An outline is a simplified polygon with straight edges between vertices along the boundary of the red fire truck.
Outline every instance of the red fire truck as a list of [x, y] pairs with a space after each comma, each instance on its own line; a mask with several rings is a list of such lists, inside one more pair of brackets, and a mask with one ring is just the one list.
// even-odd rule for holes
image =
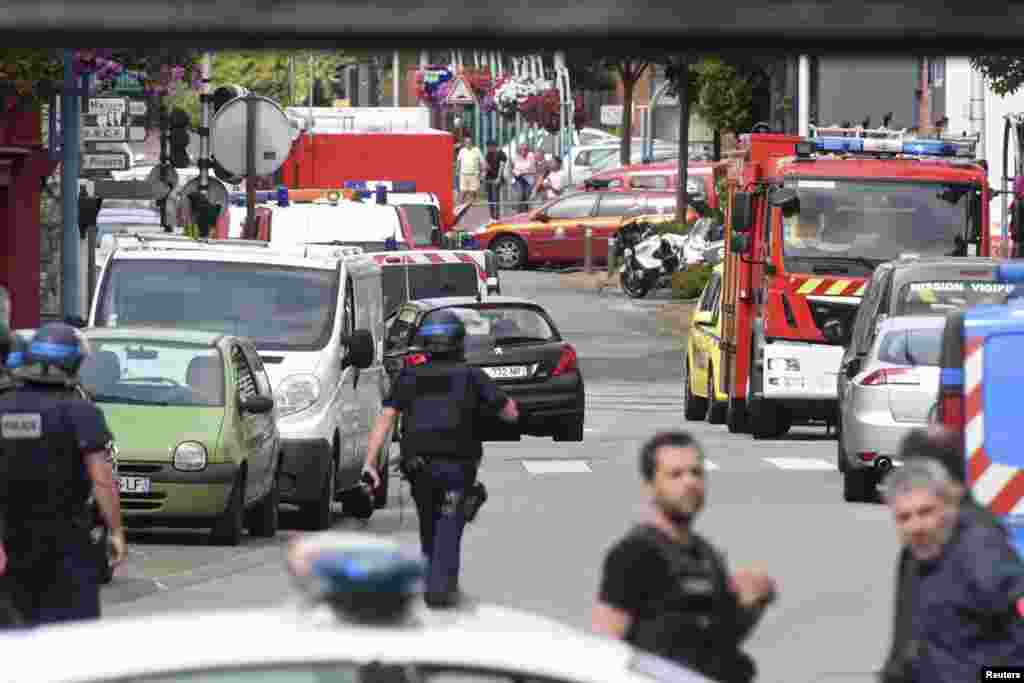
[[992, 194], [984, 164], [973, 160], [974, 139], [910, 139], [903, 131], [812, 127], [812, 138], [763, 133], [742, 135], [738, 149], [731, 154], [726, 196], [726, 250], [722, 305], [723, 383], [728, 384], [727, 424], [731, 432], [750, 432], [756, 439], [782, 436], [795, 424], [835, 424], [838, 367], [865, 285], [878, 264], [905, 255], [992, 255], [988, 209]]

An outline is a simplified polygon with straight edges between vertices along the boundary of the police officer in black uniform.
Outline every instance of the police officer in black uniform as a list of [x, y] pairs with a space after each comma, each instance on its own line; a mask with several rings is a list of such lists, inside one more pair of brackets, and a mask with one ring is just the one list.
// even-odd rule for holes
[[113, 441], [102, 413], [94, 404], [70, 393], [88, 349], [88, 343], [69, 325], [57, 323], [41, 327], [27, 348], [23, 365], [13, 372], [22, 385], [16, 391], [0, 394], [0, 579], [0, 591], [15, 604], [28, 626], [100, 617], [99, 568], [89, 548], [89, 530], [77, 522], [93, 489], [110, 532], [111, 562], [116, 567], [125, 557], [126, 545], [116, 488], [107, 447]]
[[9, 356], [15, 350], [17, 338], [10, 329], [10, 300], [6, 288], [0, 286], [0, 394], [13, 389], [17, 385], [8, 367]]
[[452, 607], [457, 604], [461, 541], [468, 514], [475, 514], [467, 505], [468, 495], [481, 495], [476, 478], [482, 454], [478, 420], [482, 417], [496, 414], [509, 423], [518, 420], [518, 407], [481, 369], [464, 364], [463, 347], [466, 327], [456, 313], [443, 309], [429, 315], [418, 332], [418, 340], [431, 359], [428, 363], [404, 368], [395, 380], [371, 436], [363, 475], [376, 490], [380, 485], [377, 458], [400, 413], [403, 417], [402, 468], [411, 483], [419, 518], [422, 549], [429, 565], [425, 599], [429, 606]]

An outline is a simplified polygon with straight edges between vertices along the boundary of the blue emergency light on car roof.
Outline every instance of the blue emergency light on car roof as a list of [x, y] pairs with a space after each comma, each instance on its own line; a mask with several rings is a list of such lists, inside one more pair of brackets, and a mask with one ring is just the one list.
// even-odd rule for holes
[[385, 241], [385, 249], [389, 251], [394, 251], [398, 250], [398, 244], [397, 240], [393, 237], [388, 237]]
[[[272, 191], [263, 190], [254, 192], [256, 204], [274, 201], [280, 201], [280, 189]], [[247, 196], [245, 192], [233, 192], [229, 194], [229, 203], [235, 206], [246, 206]]]
[[[345, 189], [351, 189], [368, 193], [372, 193], [379, 186], [383, 185], [388, 192], [409, 193], [416, 193], [416, 183], [412, 181], [369, 180], [356, 180], [354, 181], [347, 181], [343, 184]], [[370, 197], [367, 193], [364, 197]]]
[[908, 140], [880, 138], [840, 137], [820, 137], [811, 139], [818, 151], [838, 153], [879, 153], [902, 154], [924, 156], [958, 156], [960, 151], [958, 146], [954, 143], [941, 140]]
[[279, 186], [277, 189], [277, 202], [279, 206], [284, 207], [289, 206], [289, 194], [287, 186]]
[[998, 280], [1003, 283], [1024, 283], [1024, 260], [1016, 260], [1005, 262], [998, 265], [997, 272]]

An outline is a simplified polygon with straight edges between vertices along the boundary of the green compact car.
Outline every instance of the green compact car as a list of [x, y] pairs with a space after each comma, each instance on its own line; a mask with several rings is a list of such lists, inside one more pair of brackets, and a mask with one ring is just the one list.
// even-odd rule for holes
[[155, 328], [96, 328], [83, 331], [94, 351], [81, 367], [81, 381], [102, 409], [118, 445], [118, 463], [122, 512], [126, 527], [165, 527], [210, 528], [213, 542], [239, 545], [245, 527], [255, 536], [272, 537], [278, 530], [281, 446], [271, 385], [261, 360], [250, 340], [216, 333]]

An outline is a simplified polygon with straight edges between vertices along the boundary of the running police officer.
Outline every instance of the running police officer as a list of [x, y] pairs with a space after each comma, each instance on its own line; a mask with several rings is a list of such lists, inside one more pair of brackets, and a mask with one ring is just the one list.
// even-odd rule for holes
[[59, 322], [41, 327], [27, 348], [22, 366], [13, 372], [24, 385], [0, 396], [0, 525], [4, 529], [0, 546], [0, 591], [7, 594], [19, 610], [27, 626], [99, 617], [99, 567], [89, 549], [89, 531], [77, 523], [92, 488], [110, 532], [111, 562], [115, 567], [123, 561], [127, 550], [116, 488], [107, 450], [112, 438], [102, 414], [94, 404], [68, 393], [89, 350], [88, 344], [73, 327]]
[[453, 607], [457, 604], [461, 540], [467, 517], [476, 514], [467, 504], [467, 494], [482, 494], [476, 480], [482, 449], [477, 422], [480, 417], [497, 414], [508, 423], [518, 421], [518, 407], [482, 370], [464, 364], [463, 345], [466, 332], [462, 319], [453, 311], [444, 309], [430, 314], [423, 322], [416, 340], [431, 357], [428, 363], [404, 368], [395, 380], [370, 438], [364, 474], [375, 490], [380, 486], [377, 459], [399, 414], [403, 414], [402, 452], [403, 470], [411, 482], [419, 518], [422, 549], [430, 565], [424, 600], [432, 607]]

